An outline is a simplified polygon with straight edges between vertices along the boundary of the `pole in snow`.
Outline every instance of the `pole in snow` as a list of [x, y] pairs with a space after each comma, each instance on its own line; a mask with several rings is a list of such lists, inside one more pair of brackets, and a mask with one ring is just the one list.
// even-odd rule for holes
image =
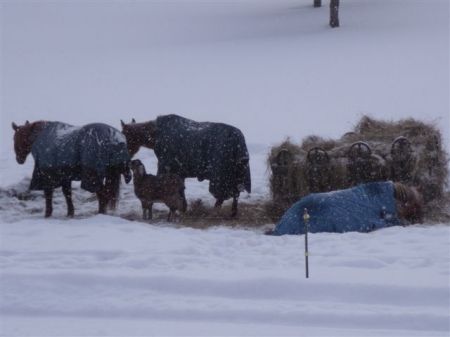
[[303, 221], [304, 219], [305, 229], [305, 266], [306, 278], [309, 278], [309, 263], [308, 259], [309, 255], [308, 250], [308, 223], [310, 218], [307, 208], [304, 208]]

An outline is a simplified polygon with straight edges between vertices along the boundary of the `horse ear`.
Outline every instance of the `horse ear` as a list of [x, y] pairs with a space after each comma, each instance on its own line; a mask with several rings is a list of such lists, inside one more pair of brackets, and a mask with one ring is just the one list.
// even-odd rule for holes
[[123, 121], [124, 120], [121, 120], [121, 125], [123, 129], [126, 125]]
[[19, 128], [19, 126], [14, 123], [16, 122], [12, 122], [12, 127], [14, 131], [17, 131]]
[[135, 117], [134, 119], [133, 117], [131, 123], [136, 123]]
[[27, 119], [25, 125], [29, 125], [30, 123]]

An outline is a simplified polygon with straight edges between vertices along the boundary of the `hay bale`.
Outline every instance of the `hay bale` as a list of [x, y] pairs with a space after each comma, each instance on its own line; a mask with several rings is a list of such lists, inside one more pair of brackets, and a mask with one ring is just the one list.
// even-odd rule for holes
[[270, 187], [273, 199], [276, 204], [291, 204], [298, 199], [298, 195], [302, 194], [307, 189], [305, 168], [303, 164], [307, 153], [287, 139], [283, 143], [276, 147], [273, 147], [269, 154], [268, 161], [272, 174], [270, 178]]
[[288, 139], [281, 144], [272, 148], [268, 158], [268, 163], [272, 173], [270, 179], [270, 188], [275, 209], [283, 211], [299, 198], [312, 192], [322, 192], [346, 188], [365, 182], [391, 180], [418, 187], [422, 193], [427, 204], [441, 198], [448, 183], [448, 156], [442, 145], [442, 136], [436, 126], [412, 119], [401, 120], [396, 122], [376, 120], [364, 115], [351, 132], [346, 133], [339, 140], [327, 139], [316, 136], [308, 136], [298, 145], [293, 143]]

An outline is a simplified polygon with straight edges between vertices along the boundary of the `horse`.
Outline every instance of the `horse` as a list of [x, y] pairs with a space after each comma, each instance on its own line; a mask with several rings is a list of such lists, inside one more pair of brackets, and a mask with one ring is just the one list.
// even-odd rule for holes
[[351, 188], [322, 193], [313, 193], [303, 197], [287, 210], [273, 230], [266, 232], [266, 234], [273, 235], [296, 234], [305, 234], [305, 219], [302, 217], [306, 208], [310, 216], [308, 223], [308, 231], [313, 233], [322, 232], [334, 232], [341, 233], [350, 231], [367, 232], [391, 226], [413, 224], [422, 222], [423, 204], [420, 192], [414, 187], [390, 181], [365, 183]]
[[157, 116], [156, 120], [140, 123], [133, 121], [128, 124], [121, 121], [122, 131], [126, 138], [130, 157], [134, 156], [141, 146], [153, 149], [158, 160], [158, 167], [157, 174], [170, 173], [178, 174], [182, 179], [189, 178], [196, 178], [200, 181], [209, 180], [209, 191], [216, 199], [215, 207], [220, 208], [223, 202], [229, 198], [233, 198], [231, 216], [235, 217], [237, 213], [239, 194], [244, 191], [251, 192], [249, 157], [244, 137], [241, 131], [233, 126], [221, 123], [203, 122], [198, 122], [176, 115]]
[[53, 190], [61, 186], [67, 205], [67, 217], [74, 217], [74, 208], [72, 200], [71, 181], [81, 181], [81, 188], [97, 194], [99, 206], [98, 212], [104, 214], [108, 205], [114, 209], [119, 198], [120, 179], [123, 174], [127, 184], [131, 179], [129, 164], [130, 160], [124, 135], [109, 125], [98, 123], [77, 127], [60, 122], [42, 121], [31, 122], [27, 121], [24, 125], [19, 126], [13, 122], [12, 127], [14, 131], [14, 148], [18, 164], [24, 164], [28, 155], [32, 154], [35, 164], [30, 185], [30, 190], [43, 190], [46, 202], [45, 217], [50, 217], [53, 211], [52, 204]]

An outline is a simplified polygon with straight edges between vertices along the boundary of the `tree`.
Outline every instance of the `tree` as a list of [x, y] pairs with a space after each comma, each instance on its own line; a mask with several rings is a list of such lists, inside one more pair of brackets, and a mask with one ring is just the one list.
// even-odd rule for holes
[[[332, 28], [339, 27], [339, 18], [338, 14], [339, 6], [339, 0], [330, 0], [330, 19], [329, 23]], [[322, 3], [322, 0], [314, 0], [314, 7], [321, 7]]]

